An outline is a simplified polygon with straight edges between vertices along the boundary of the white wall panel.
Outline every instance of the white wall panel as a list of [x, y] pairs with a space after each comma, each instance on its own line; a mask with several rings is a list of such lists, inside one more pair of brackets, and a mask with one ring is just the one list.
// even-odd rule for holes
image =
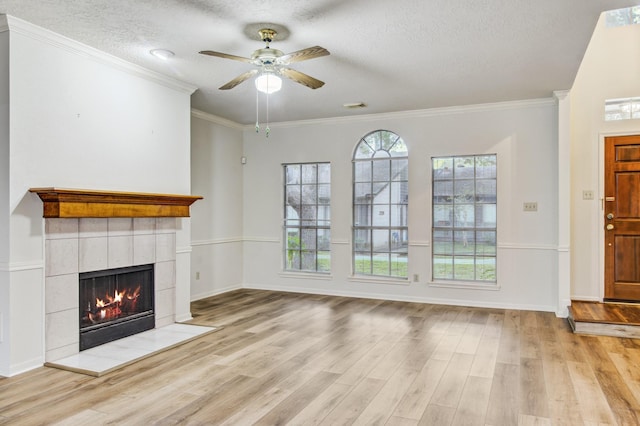
[[[244, 171], [244, 286], [251, 287], [409, 300], [556, 311], [557, 298], [557, 108], [554, 100], [543, 100], [377, 116], [300, 123], [272, 124], [270, 138], [247, 129], [244, 133], [244, 151], [247, 161]], [[431, 156], [477, 154], [496, 153], [498, 157], [498, 286], [493, 291], [435, 286], [430, 280], [431, 197], [430, 162]], [[419, 282], [389, 283], [372, 282], [351, 276], [351, 159], [354, 147], [362, 136], [377, 129], [391, 130], [403, 137], [409, 149], [409, 234], [410, 244], [409, 277], [419, 274]], [[282, 163], [330, 161], [332, 169], [332, 239], [339, 244], [332, 244], [332, 272], [329, 279], [317, 280], [298, 275], [282, 274]], [[538, 212], [523, 212], [522, 203], [533, 200], [538, 203]]]

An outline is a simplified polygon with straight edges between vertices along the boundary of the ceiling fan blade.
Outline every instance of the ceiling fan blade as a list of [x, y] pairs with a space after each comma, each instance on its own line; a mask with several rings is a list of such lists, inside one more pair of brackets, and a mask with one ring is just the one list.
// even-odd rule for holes
[[223, 53], [214, 51], [206, 50], [198, 52], [200, 53], [200, 54], [212, 56], [229, 59], [240, 61], [248, 63], [252, 63], [252, 59], [233, 55]]
[[254, 75], [258, 73], [258, 70], [254, 69], [244, 73], [235, 78], [219, 88], [219, 90], [227, 90], [231, 89], [250, 78]]
[[312, 89], [316, 89], [322, 87], [325, 83], [310, 76], [301, 72], [288, 68], [283, 68], [280, 72], [286, 77], [296, 82], [306, 86]]
[[304, 49], [284, 55], [278, 58], [278, 62], [285, 64], [293, 63], [311, 59], [329, 55], [331, 53], [324, 48], [319, 46], [316, 46]]

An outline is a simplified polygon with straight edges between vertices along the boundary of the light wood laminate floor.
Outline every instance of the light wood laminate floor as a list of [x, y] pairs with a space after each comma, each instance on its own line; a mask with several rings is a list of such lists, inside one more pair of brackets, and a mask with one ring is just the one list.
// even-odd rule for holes
[[640, 339], [572, 335], [566, 320], [556, 318], [552, 313], [460, 307], [249, 290], [239, 290], [193, 303], [194, 324], [219, 326], [223, 329], [98, 378], [44, 367], [10, 378], [0, 378], [0, 424], [129, 425], [165, 424], [294, 425], [384, 425], [604, 425], [640, 425]]

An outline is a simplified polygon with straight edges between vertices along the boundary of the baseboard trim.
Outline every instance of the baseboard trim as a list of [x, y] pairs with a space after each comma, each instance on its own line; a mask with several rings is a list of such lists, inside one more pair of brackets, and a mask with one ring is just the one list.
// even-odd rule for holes
[[191, 296], [191, 302], [226, 293], [232, 291], [241, 289], [244, 287], [239, 284], [238, 285], [226, 287], [221, 289], [218, 289], [208, 292], [199, 293]]
[[451, 299], [428, 298], [424, 297], [391, 296], [386, 294], [364, 293], [351, 292], [347, 291], [328, 291], [325, 289], [315, 289], [311, 288], [299, 289], [282, 286], [264, 286], [253, 284], [244, 284], [241, 288], [248, 289], [274, 291], [332, 296], [382, 300], [431, 304], [440, 305], [462, 306], [495, 309], [504, 309], [530, 311], [556, 312], [556, 306], [503, 303], [494, 303], [488, 302]]

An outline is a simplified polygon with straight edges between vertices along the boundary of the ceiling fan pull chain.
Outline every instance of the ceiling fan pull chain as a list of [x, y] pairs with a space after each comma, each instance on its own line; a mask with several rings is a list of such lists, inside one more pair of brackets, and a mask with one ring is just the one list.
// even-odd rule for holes
[[259, 92], [260, 91], [256, 90], [256, 126], [255, 124], [256, 133], [259, 133]]
[[265, 132], [267, 139], [269, 136], [270, 131], [269, 122], [269, 94], [266, 94], [266, 127]]

